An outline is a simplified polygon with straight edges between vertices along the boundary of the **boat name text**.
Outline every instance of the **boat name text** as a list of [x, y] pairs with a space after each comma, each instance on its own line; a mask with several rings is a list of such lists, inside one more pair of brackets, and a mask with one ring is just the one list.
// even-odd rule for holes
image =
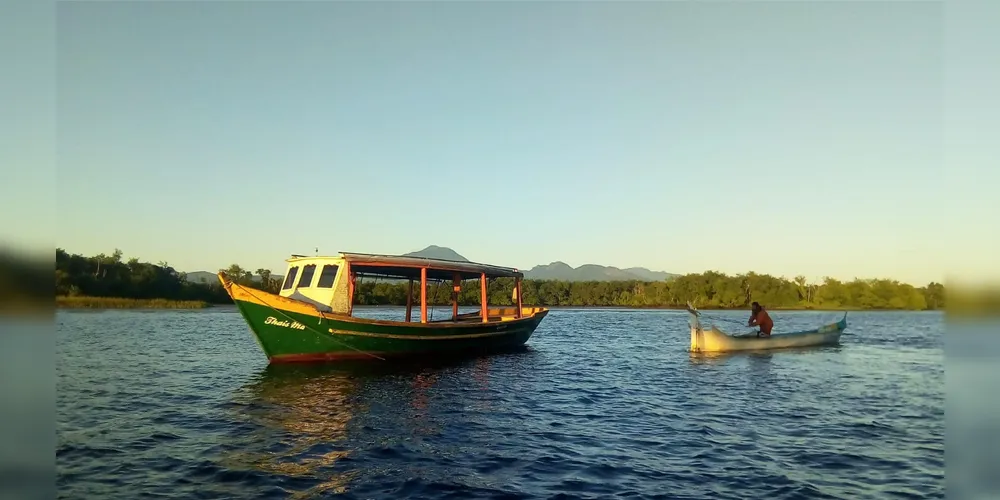
[[305, 330], [306, 326], [302, 324], [295, 321], [290, 322], [286, 320], [279, 320], [270, 316], [265, 319], [265, 324], [270, 325], [296, 329], [301, 330]]

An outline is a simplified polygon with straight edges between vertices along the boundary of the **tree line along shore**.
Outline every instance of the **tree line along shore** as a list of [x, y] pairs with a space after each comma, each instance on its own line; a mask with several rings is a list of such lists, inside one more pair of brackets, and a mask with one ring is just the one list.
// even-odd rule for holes
[[[702, 273], [689, 274], [657, 282], [627, 281], [603, 281], [573, 282], [542, 280], [524, 280], [522, 295], [524, 305], [559, 307], [682, 308], [688, 301], [703, 309], [746, 309], [754, 300], [771, 309], [874, 310], [936, 310], [945, 308], [945, 287], [938, 282], [919, 287], [889, 279], [860, 279], [845, 281], [827, 278], [821, 283], [808, 283], [804, 277], [789, 279], [751, 272], [733, 276], [711, 271]], [[134, 258], [124, 261], [120, 249], [108, 255], [83, 256], [56, 249], [56, 306], [64, 308], [199, 308], [233, 303], [220, 283], [196, 283], [164, 262], [154, 264]], [[363, 306], [387, 305], [406, 305], [406, 282], [359, 278], [355, 288], [355, 304]], [[223, 270], [236, 282], [276, 294], [282, 285], [268, 269], [248, 270], [234, 264]], [[512, 305], [513, 279], [500, 278], [489, 282], [489, 303], [500, 306]], [[451, 304], [451, 282], [428, 284], [428, 301], [433, 305]], [[459, 297], [459, 305], [479, 305], [480, 286], [465, 284]]]

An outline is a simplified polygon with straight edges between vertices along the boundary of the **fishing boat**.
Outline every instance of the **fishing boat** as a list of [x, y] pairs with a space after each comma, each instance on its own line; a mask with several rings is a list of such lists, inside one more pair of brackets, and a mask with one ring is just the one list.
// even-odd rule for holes
[[700, 320], [701, 313], [689, 303], [688, 308], [691, 339], [690, 352], [708, 353], [763, 350], [834, 345], [838, 344], [842, 333], [847, 327], [846, 312], [840, 321], [809, 330], [785, 333], [773, 333], [768, 336], [759, 337], [755, 334], [745, 335], [730, 335], [720, 330], [713, 325], [707, 328], [703, 327]]
[[[516, 269], [483, 264], [404, 256], [340, 253], [334, 256], [293, 256], [287, 260], [287, 270], [278, 295], [236, 283], [223, 272], [217, 273], [221, 283], [236, 305], [270, 363], [329, 361], [424, 356], [470, 352], [488, 352], [517, 347], [525, 344], [548, 312], [547, 308], [522, 306], [522, 273]], [[405, 317], [400, 320], [368, 319], [354, 316], [355, 291], [358, 282], [363, 276], [408, 282]], [[452, 286], [452, 308], [450, 316], [437, 320], [428, 320], [428, 287], [430, 282], [443, 283], [450, 281]], [[489, 284], [498, 278], [513, 279], [512, 307], [488, 307]], [[464, 281], [478, 280], [481, 307], [475, 312], [459, 314], [458, 298]], [[415, 300], [419, 300], [420, 316], [418, 322], [412, 318]], [[419, 287], [418, 298], [414, 298], [414, 287]]]

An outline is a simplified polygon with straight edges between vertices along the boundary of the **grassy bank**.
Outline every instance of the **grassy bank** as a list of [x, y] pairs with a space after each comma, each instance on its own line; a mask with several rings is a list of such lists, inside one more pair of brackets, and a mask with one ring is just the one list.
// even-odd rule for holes
[[[820, 306], [802, 306], [774, 307], [764, 306], [767, 311], [795, 312], [800, 311], [823, 312], [909, 312], [934, 311], [927, 309], [903, 309], [881, 308], [842, 307]], [[604, 309], [613, 310], [657, 310], [686, 311], [686, 306], [675, 305], [653, 306], [607, 305], [588, 305], [584, 306], [564, 305], [542, 305], [525, 303], [524, 307], [545, 307], [551, 310], [600, 310]], [[698, 311], [741, 311], [749, 314], [750, 306], [738, 307], [699, 306]], [[355, 304], [354, 309], [405, 308], [405, 305], [390, 304], [380, 305], [359, 305]], [[427, 306], [438, 311], [451, 308], [451, 304], [435, 304]], [[491, 304], [491, 307], [513, 307], [509, 305]], [[419, 311], [419, 303], [414, 305], [414, 311]], [[462, 306], [464, 310], [469, 310], [469, 306]]]
[[[541, 306], [551, 309], [618, 309], [641, 310], [678, 310], [682, 311], [686, 310], [686, 306], [676, 305], [653, 306], [569, 306], [555, 305], [557, 306]], [[860, 308], [835, 308], [826, 306], [822, 307], [801, 306], [781, 307], [769, 307], [765, 306], [765, 309], [772, 311], [806, 311], [827, 312], [860, 311], [865, 310]], [[750, 306], [739, 307], [701, 306], [696, 308], [700, 311], [745, 311], [749, 313]]]
[[159, 299], [138, 299], [107, 297], [67, 296], [56, 296], [56, 307], [61, 308], [86, 309], [198, 309], [212, 307], [208, 302]]

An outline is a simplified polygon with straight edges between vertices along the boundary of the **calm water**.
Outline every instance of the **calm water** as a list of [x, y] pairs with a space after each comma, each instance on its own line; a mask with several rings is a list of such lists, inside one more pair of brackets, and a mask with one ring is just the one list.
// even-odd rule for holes
[[[944, 498], [944, 412], [943, 315], [935, 313], [852, 313], [840, 347], [709, 358], [694, 357], [685, 351], [689, 341], [685, 315], [677, 311], [556, 310], [545, 319], [523, 352], [422, 367], [389, 367], [385, 364], [356, 367], [269, 367], [235, 308], [208, 311], [157, 311], [59, 312], [57, 317], [58, 485], [63, 498], [138, 498], [146, 496], [198, 498], [308, 498], [339, 493], [356, 498], [609, 498]], [[772, 313], [777, 329], [805, 328], [839, 319], [837, 313]], [[368, 316], [402, 316], [401, 310], [367, 310]], [[744, 321], [748, 313], [715, 313]]]

